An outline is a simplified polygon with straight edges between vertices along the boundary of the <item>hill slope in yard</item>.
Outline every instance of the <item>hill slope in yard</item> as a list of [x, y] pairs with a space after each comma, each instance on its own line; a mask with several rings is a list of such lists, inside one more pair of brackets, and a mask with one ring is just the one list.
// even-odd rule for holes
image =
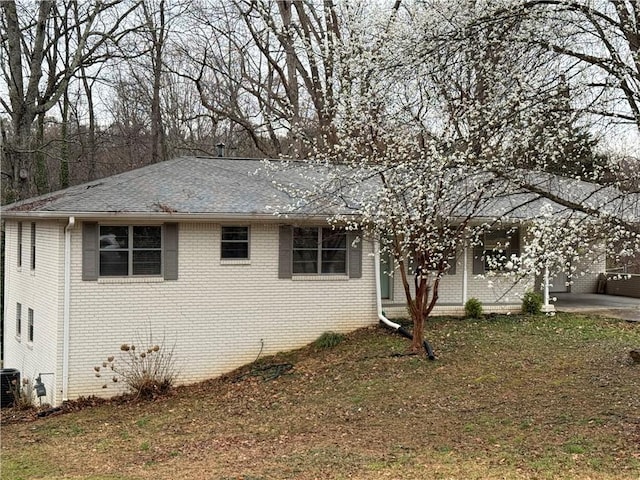
[[226, 377], [178, 389], [171, 396], [151, 402], [109, 403], [75, 412], [29, 422], [7, 424], [2, 427], [2, 479], [190, 479], [446, 479], [558, 479], [640, 479], [640, 366], [629, 359], [628, 350], [640, 347], [640, 324], [564, 313], [555, 317], [503, 317], [480, 321], [439, 318], [427, 324], [427, 335], [439, 356], [436, 362], [405, 354], [408, 341], [377, 326], [355, 332], [331, 349], [308, 348], [264, 359]]

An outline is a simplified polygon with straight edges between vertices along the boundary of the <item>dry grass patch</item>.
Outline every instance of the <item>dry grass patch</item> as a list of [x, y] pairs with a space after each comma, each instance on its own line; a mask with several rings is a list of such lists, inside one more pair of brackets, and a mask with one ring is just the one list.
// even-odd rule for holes
[[[33, 422], [2, 426], [2, 478], [189, 479], [310, 479], [317, 478], [396, 479], [448, 478], [481, 479], [572, 478], [633, 479], [640, 478], [640, 365], [631, 364], [627, 351], [640, 346], [640, 325], [572, 314], [553, 317], [502, 317], [479, 321], [439, 318], [428, 325], [427, 336], [437, 350], [438, 362], [405, 355], [407, 341], [377, 326], [355, 332], [331, 349], [320, 349], [313, 346], [267, 359], [222, 378], [176, 390], [170, 397], [121, 405], [106, 404]], [[260, 375], [272, 365], [292, 365], [271, 381]]]

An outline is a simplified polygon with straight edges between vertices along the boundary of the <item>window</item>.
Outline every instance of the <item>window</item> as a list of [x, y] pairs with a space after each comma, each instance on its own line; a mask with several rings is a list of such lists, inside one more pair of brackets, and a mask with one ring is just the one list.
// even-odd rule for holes
[[17, 303], [16, 306], [16, 336], [19, 337], [21, 336], [22, 326], [22, 307], [21, 303]]
[[[441, 272], [445, 275], [456, 275], [456, 266], [457, 258], [455, 254], [452, 254], [446, 258], [446, 266], [444, 260], [433, 260], [427, 267], [427, 271], [431, 272], [435, 274], [440, 271], [440, 267], [445, 269]], [[415, 275], [416, 271], [416, 267], [414, 259], [411, 256], [408, 260], [408, 271], [411, 275]], [[440, 255], [444, 255], [441, 253], [433, 251], [433, 257], [437, 258]]]
[[139, 276], [160, 275], [162, 271], [162, 226], [109, 226], [101, 225], [99, 232], [99, 247], [100, 255], [99, 272], [100, 276]]
[[515, 229], [502, 229], [486, 232], [483, 239], [483, 244], [474, 248], [474, 274], [481, 274], [490, 271], [500, 271], [505, 269], [507, 264], [513, 255], [519, 255], [519, 231], [516, 227]]
[[18, 222], [17, 229], [17, 266], [20, 267], [22, 266], [22, 255], [23, 243], [22, 245], [23, 239], [23, 224], [22, 222]]
[[221, 259], [249, 259], [249, 227], [227, 226], [223, 226], [221, 233]]
[[36, 265], [36, 224], [32, 222], [31, 225], [31, 269], [35, 271]]
[[339, 230], [334, 230], [330, 228], [294, 227], [293, 232], [293, 274], [345, 274], [347, 266], [347, 245], [346, 232]]
[[28, 310], [28, 340], [29, 342], [33, 342], [34, 338], [34, 312], [30, 307]]

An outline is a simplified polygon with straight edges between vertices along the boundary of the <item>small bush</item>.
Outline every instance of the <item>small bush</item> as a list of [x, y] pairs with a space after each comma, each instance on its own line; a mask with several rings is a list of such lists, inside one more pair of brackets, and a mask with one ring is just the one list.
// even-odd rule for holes
[[317, 348], [324, 349], [332, 348], [338, 345], [344, 340], [345, 336], [339, 333], [329, 331], [322, 334], [314, 343]]
[[481, 302], [477, 298], [473, 297], [468, 299], [465, 305], [465, 317], [470, 318], [478, 319], [482, 318], [483, 310]]
[[[154, 345], [151, 334], [147, 342], [148, 347], [142, 348], [133, 344], [122, 344], [118, 355], [109, 356], [101, 365], [94, 367], [95, 376], [99, 378], [104, 375], [110, 377], [110, 381], [114, 383], [121, 381], [127, 385], [132, 393], [141, 398], [150, 399], [158, 395], [166, 394], [173, 386], [177, 375], [173, 354], [173, 348], [167, 349], [163, 342]], [[107, 388], [106, 382], [102, 388]]]
[[543, 297], [539, 292], [527, 291], [524, 295], [522, 302], [522, 312], [526, 314], [536, 315], [540, 314], [543, 302]]
[[28, 378], [24, 378], [21, 384], [15, 380], [12, 381], [10, 388], [14, 399], [13, 406], [19, 410], [28, 410], [34, 407], [34, 395], [32, 383]]

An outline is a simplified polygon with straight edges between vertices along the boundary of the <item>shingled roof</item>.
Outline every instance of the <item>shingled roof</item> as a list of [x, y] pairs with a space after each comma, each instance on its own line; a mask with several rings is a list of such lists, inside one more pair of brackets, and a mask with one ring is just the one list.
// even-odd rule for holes
[[[278, 185], [287, 185], [290, 191], [299, 186], [304, 190], [310, 185], [309, 170], [304, 168], [304, 162], [290, 162], [286, 168], [265, 168], [263, 160], [251, 159], [196, 157], [191, 156], [169, 160], [52, 193], [3, 206], [2, 215], [9, 217], [33, 217], [64, 218], [72, 215], [81, 218], [125, 217], [147, 218], [171, 216], [175, 218], [229, 219], [252, 218], [277, 221], [276, 211], [287, 212], [289, 217], [327, 217], [336, 213], [351, 214], [339, 197], [322, 205], [306, 205], [283, 191]], [[584, 204], [630, 222], [637, 222], [640, 217], [640, 194], [630, 194], [573, 179], [568, 179], [547, 174], [531, 173], [530, 183], [543, 191], [553, 192], [558, 198]], [[530, 191], [514, 190], [505, 183], [505, 188], [496, 188], [493, 198], [489, 197], [477, 216], [487, 218], [529, 219], [538, 216], [542, 203], [552, 203], [558, 211], [567, 210], [566, 205], [551, 202]], [[315, 171], [321, 181], [324, 175], [321, 171]]]
[[[8, 205], [2, 209], [4, 215], [13, 216], [31, 213], [49, 217], [90, 214], [95, 216], [120, 214], [124, 216], [133, 215], [180, 214], [214, 216], [274, 216], [273, 206], [290, 204], [293, 200], [274, 186], [274, 177], [259, 172], [262, 165], [262, 160], [195, 157], [182, 157], [141, 168]], [[277, 175], [278, 181], [287, 181], [286, 171]]]

